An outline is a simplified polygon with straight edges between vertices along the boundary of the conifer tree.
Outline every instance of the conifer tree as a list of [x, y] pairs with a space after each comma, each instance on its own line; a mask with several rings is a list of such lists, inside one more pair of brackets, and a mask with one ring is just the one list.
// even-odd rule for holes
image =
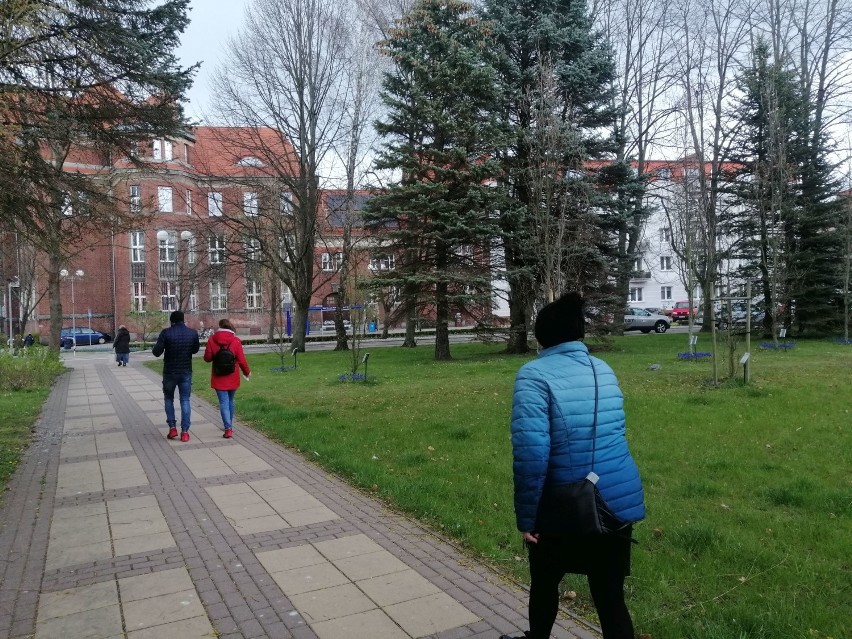
[[[542, 257], [536, 232], [541, 214], [557, 217], [571, 215], [577, 232], [564, 237], [575, 257], [585, 260], [589, 270], [575, 269], [575, 274], [586, 273], [582, 279], [570, 276], [563, 280], [565, 287], [592, 290], [606, 284], [607, 256], [600, 250], [609, 240], [595, 231], [601, 228], [592, 211], [596, 198], [588, 183], [584, 186], [576, 182], [563, 189], [564, 197], [551, 199], [555, 206], [549, 213], [540, 211], [542, 188], [549, 189], [566, 176], [577, 176], [585, 170], [587, 160], [601, 157], [612, 150], [612, 140], [603, 131], [612, 131], [615, 120], [611, 90], [614, 70], [610, 50], [594, 30], [585, 0], [486, 0], [483, 13], [492, 23], [498, 45], [501, 95], [500, 113], [502, 121], [509, 131], [508, 142], [497, 154], [502, 164], [501, 182], [509, 203], [501, 209], [501, 236], [505, 250], [505, 264], [510, 291], [509, 298], [511, 330], [509, 352], [526, 352], [530, 317], [536, 300], [558, 292], [543, 291]], [[549, 109], [563, 131], [549, 140], [563, 140], [563, 146], [545, 150], [538, 148], [542, 137], [536, 132], [543, 91], [552, 91], [557, 98]], [[539, 160], [544, 155], [559, 157], [559, 165], [551, 174], [551, 185], [541, 182]]]
[[382, 226], [389, 243], [384, 246], [396, 255], [396, 270], [374, 280], [375, 286], [397, 286], [408, 300], [416, 299], [420, 309], [436, 315], [435, 359], [450, 359], [448, 329], [450, 314], [456, 312], [476, 315], [490, 311], [490, 243], [497, 231], [492, 189], [488, 184], [499, 168], [492, 155], [501, 140], [494, 116], [496, 93], [495, 71], [488, 58], [493, 47], [485, 25], [473, 15], [470, 4], [461, 0], [420, 0], [406, 17], [399, 21], [382, 44], [382, 51], [394, 61], [394, 70], [385, 76], [382, 95], [387, 114], [375, 125], [384, 142], [376, 166], [398, 172], [400, 180], [370, 200], [366, 217], [372, 226]]

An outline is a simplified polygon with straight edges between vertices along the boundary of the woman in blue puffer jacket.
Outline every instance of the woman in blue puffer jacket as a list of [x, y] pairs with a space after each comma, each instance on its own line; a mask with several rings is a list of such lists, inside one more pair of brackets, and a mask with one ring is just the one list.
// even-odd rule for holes
[[[633, 625], [624, 600], [624, 579], [629, 575], [632, 524], [644, 518], [644, 498], [638, 471], [626, 443], [623, 397], [612, 369], [604, 362], [591, 356], [581, 340], [586, 332], [582, 297], [574, 291], [543, 307], [536, 318], [535, 335], [543, 349], [538, 358], [521, 367], [515, 382], [511, 426], [514, 463], [515, 508], [517, 525], [528, 548], [531, 578], [529, 609], [530, 631], [524, 634], [529, 639], [548, 639], [558, 611], [559, 583], [566, 573], [586, 574], [605, 639], [634, 639]], [[592, 469], [599, 477], [597, 488], [623, 526], [619, 530], [598, 536], [588, 537], [540, 533], [536, 524], [551, 502], [542, 499], [550, 487], [582, 480]]]

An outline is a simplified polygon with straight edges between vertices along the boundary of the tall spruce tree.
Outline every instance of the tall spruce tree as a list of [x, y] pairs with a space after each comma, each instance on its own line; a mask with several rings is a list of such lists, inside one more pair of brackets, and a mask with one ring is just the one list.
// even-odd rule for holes
[[744, 71], [737, 80], [741, 96], [730, 115], [737, 124], [731, 154], [731, 192], [739, 205], [722, 224], [726, 235], [736, 239], [733, 245], [734, 257], [744, 261], [740, 276], [757, 281], [765, 309], [762, 329], [766, 335], [777, 335], [781, 320], [776, 310], [789, 307], [791, 292], [788, 288], [787, 261], [793, 257], [786, 243], [787, 235], [786, 228], [794, 219], [800, 179], [797, 158], [802, 158], [805, 146], [801, 137], [796, 135], [796, 127], [803, 117], [805, 105], [801, 99], [794, 72], [783, 68], [772, 60], [767, 42], [758, 41], [752, 53], [752, 66]]
[[394, 61], [395, 69], [384, 77], [382, 96], [387, 115], [375, 127], [384, 140], [376, 166], [401, 173], [400, 181], [370, 200], [366, 216], [370, 224], [383, 226], [389, 244], [385, 247], [396, 254], [396, 271], [374, 280], [376, 286], [398, 286], [407, 300], [417, 300], [419, 306], [436, 314], [435, 359], [451, 359], [448, 328], [451, 312], [477, 314], [490, 312], [489, 244], [498, 231], [493, 205], [493, 189], [487, 185], [500, 170], [492, 155], [501, 141], [500, 130], [495, 121], [496, 84], [495, 71], [489, 59], [493, 46], [486, 27], [473, 14], [470, 3], [459, 0], [419, 0], [408, 15], [397, 23], [381, 50]]
[[[602, 157], [612, 149], [611, 140], [599, 132], [613, 130], [616, 116], [612, 106], [613, 61], [608, 47], [594, 30], [585, 0], [485, 0], [484, 15], [492, 22], [498, 47], [501, 94], [500, 116], [510, 132], [507, 143], [497, 154], [502, 166], [501, 181], [510, 205], [502, 207], [501, 228], [509, 292], [511, 332], [509, 352], [528, 352], [529, 321], [535, 301], [551, 294], [542, 290], [542, 255], [536, 232], [541, 213], [542, 190], [551, 188], [538, 180], [541, 136], [536, 133], [536, 123], [542, 119], [536, 110], [541, 103], [542, 87], [553, 86], [558, 99], [551, 111], [566, 132], [557, 138], [571, 142], [560, 148], [547, 150], [547, 155], [560, 155], [560, 165], [552, 174], [554, 179], [582, 173], [589, 159]], [[569, 200], [549, 199], [555, 206], [548, 212], [551, 217], [574, 214], [575, 227], [581, 231], [596, 227], [587, 223], [594, 204], [590, 191], [575, 184], [563, 190]], [[598, 233], [578, 232], [564, 236], [591, 263], [606, 259], [599, 249], [609, 241]], [[564, 286], [591, 289], [609, 280], [581, 281], [563, 278]], [[542, 82], [542, 71], [551, 74], [551, 81]], [[600, 275], [608, 269], [593, 269]]]

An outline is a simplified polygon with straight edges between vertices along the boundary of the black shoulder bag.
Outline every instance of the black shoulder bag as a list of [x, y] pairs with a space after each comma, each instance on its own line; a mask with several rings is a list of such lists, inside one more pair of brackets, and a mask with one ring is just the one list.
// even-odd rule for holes
[[593, 444], [591, 468], [586, 477], [579, 481], [561, 485], [545, 486], [537, 514], [535, 532], [551, 535], [564, 536], [594, 536], [616, 531], [624, 527], [626, 523], [617, 518], [601, 495], [596, 485], [599, 478], [594, 471], [598, 409], [598, 385], [596, 371], [591, 358], [589, 359], [595, 381], [595, 399], [593, 429]]

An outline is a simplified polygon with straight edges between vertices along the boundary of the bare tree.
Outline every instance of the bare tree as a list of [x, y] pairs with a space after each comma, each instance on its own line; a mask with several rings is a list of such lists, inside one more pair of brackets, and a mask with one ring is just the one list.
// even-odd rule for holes
[[[269, 182], [276, 183], [288, 199], [286, 215], [281, 215], [281, 207], [267, 206], [263, 215], [249, 220], [248, 228], [241, 223], [247, 217], [228, 220], [233, 227], [255, 232], [261, 243], [265, 263], [291, 290], [295, 307], [293, 346], [303, 351], [308, 318], [308, 309], [314, 287], [314, 250], [317, 232], [316, 217], [320, 203], [320, 190], [326, 180], [320, 172], [343, 135], [339, 111], [347, 89], [346, 81], [350, 36], [345, 5], [334, 0], [299, 0], [283, 3], [273, 0], [254, 0], [247, 10], [245, 24], [239, 35], [228, 43], [226, 62], [215, 75], [216, 109], [220, 117], [231, 125], [244, 127], [250, 144]], [[276, 132], [277, 140], [271, 140], [263, 130]], [[282, 157], [282, 147], [292, 149], [292, 153]]]

